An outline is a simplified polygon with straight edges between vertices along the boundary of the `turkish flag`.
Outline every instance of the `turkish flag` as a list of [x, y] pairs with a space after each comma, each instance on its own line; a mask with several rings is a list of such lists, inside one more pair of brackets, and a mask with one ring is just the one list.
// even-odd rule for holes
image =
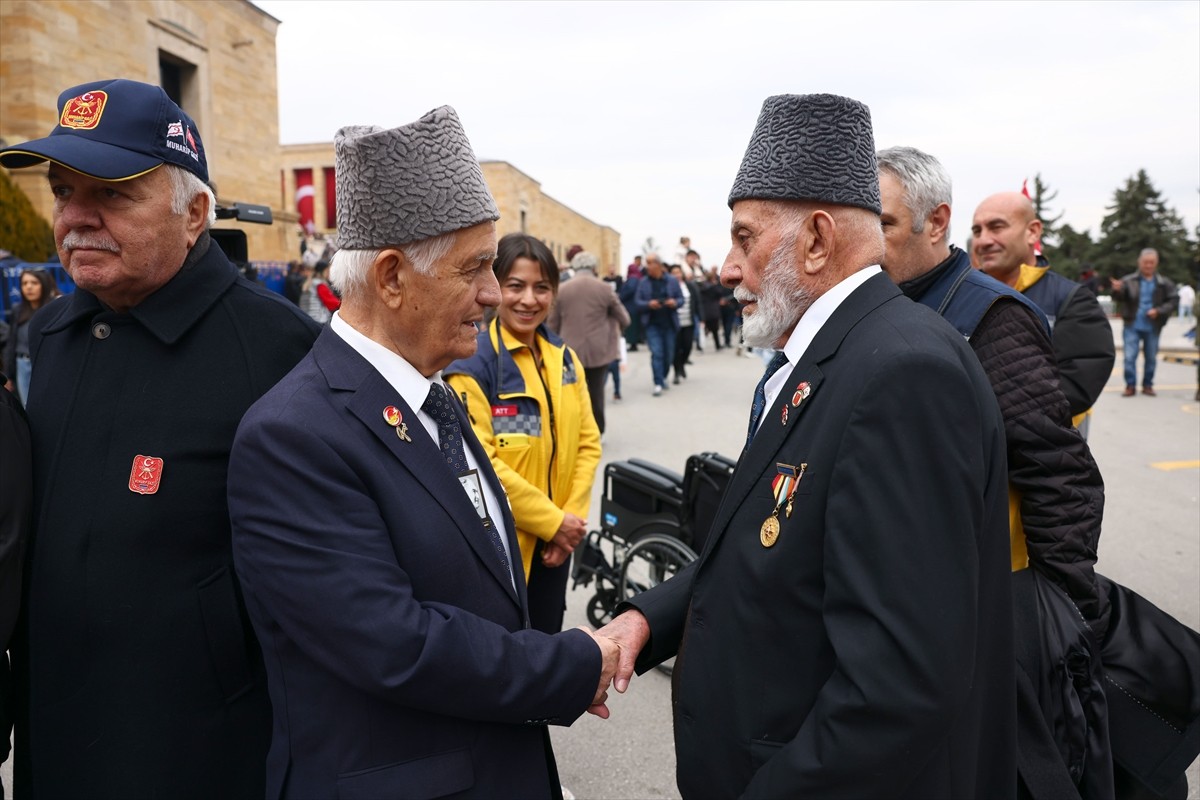
[[314, 213], [314, 204], [315, 190], [313, 186], [313, 174], [311, 168], [294, 169], [296, 189], [296, 206], [299, 217], [299, 222], [306, 234], [311, 235], [315, 232]]

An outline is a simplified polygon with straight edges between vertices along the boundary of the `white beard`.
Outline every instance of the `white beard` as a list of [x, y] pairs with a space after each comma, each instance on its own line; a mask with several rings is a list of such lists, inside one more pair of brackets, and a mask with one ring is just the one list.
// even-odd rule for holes
[[735, 298], [743, 303], [758, 301], [754, 313], [744, 315], [742, 333], [745, 343], [752, 347], [778, 349], [781, 340], [788, 334], [815, 299], [809, 290], [802, 285], [793, 256], [796, 237], [792, 236], [781, 243], [772, 254], [764, 271], [760, 295], [756, 297], [739, 285], [734, 292]]

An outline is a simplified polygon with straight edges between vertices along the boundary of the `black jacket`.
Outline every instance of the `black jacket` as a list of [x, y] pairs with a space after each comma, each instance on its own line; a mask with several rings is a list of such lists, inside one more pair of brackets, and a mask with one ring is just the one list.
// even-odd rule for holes
[[[698, 562], [633, 601], [650, 622], [651, 638], [639, 657], [639, 671], [680, 651], [675, 670], [674, 721], [679, 789], [683, 797], [1010, 798], [1015, 794], [1015, 706], [1003, 427], [991, 387], [962, 337], [931, 311], [909, 301], [880, 273], [854, 290], [827, 320], [791, 372], [737, 466]], [[773, 488], [782, 464], [807, 467], [795, 490], [792, 514], [777, 508]], [[763, 546], [759, 526], [775, 514], [779, 536], [770, 547]]]
[[[976, 271], [970, 277], [994, 286], [994, 301], [969, 333], [969, 343], [977, 355], [992, 386], [1004, 418], [1010, 486], [1020, 497], [1020, 517], [1030, 564], [1063, 588], [1103, 636], [1103, 602], [1097, 590], [1094, 571], [1104, 506], [1104, 482], [1086, 441], [1072, 425], [1067, 401], [1060, 383], [1053, 349], [1043, 321], [1008, 287]], [[929, 298], [943, 282], [971, 268], [966, 253], [954, 247], [950, 257], [925, 275], [901, 285], [906, 295], [919, 302]], [[943, 314], [953, 322], [963, 291], [938, 302]]]
[[245, 410], [304, 356], [319, 328], [288, 302], [239, 276], [234, 266], [205, 234], [173, 279], [127, 313], [114, 313], [83, 289], [39, 311], [31, 323], [32, 381], [29, 414], [33, 445], [34, 520], [15, 670], [23, 706], [17, 710], [16, 792], [24, 798], [89, 796], [262, 797], [270, 717], [261, 653], [250, 627], [233, 569], [226, 492], [227, 461], [236, 428]]

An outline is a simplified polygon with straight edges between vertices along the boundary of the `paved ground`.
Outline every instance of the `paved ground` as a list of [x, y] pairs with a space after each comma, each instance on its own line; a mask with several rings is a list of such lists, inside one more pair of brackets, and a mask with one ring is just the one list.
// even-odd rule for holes
[[[1120, 358], [1096, 410], [1089, 441], [1106, 480], [1107, 500], [1100, 563], [1100, 571], [1138, 591], [1193, 628], [1200, 628], [1200, 407], [1192, 400], [1196, 387], [1196, 367], [1159, 363], [1158, 398], [1123, 398]], [[737, 357], [732, 349], [714, 353], [710, 339], [703, 353], [695, 353], [687, 381], [656, 398], [652, 396], [648, 354], [643, 348], [632, 354], [622, 380], [623, 402], [609, 402], [603, 463], [638, 456], [681, 472], [689, 454], [711, 449], [736, 458], [743, 444], [751, 397], [764, 365], [755, 357]], [[636, 679], [627, 695], [611, 697], [612, 719], [605, 721], [586, 716], [573, 727], [552, 729], [563, 781], [582, 800], [676, 798], [668, 677], [654, 672]], [[579, 590], [568, 597], [567, 625], [583, 624], [590, 590]], [[1174, 319], [1166, 331], [1163, 344], [1187, 345], [1181, 334], [1188, 327]], [[1190, 800], [1200, 799], [1200, 767], [1194, 764], [1189, 773]], [[593, 524], [598, 522], [602, 469], [597, 479], [592, 508]], [[7, 763], [0, 771], [6, 786], [11, 786]], [[1120, 342], [1120, 321], [1115, 324], [1116, 342]]]

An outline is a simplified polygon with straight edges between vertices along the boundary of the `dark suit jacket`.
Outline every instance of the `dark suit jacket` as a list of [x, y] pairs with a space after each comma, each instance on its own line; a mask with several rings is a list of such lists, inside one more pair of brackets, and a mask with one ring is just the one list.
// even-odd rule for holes
[[[272, 742], [267, 762], [268, 797], [549, 797], [559, 792], [545, 724], [568, 724], [585, 711], [599, 683], [600, 652], [585, 634], [575, 630], [552, 636], [528, 629], [524, 582], [506, 575], [472, 505], [413, 411], [381, 374], [328, 327], [304, 361], [248, 412], [239, 430], [230, 460], [229, 498], [234, 531], [234, 558], [253, 624], [263, 648], [274, 715]], [[462, 432], [498, 498], [505, 496], [461, 409]], [[381, 413], [389, 405], [399, 408], [412, 441], [402, 441]], [[510, 533], [515, 529], [507, 507], [502, 511]]]
[[[680, 575], [632, 601], [651, 623], [652, 634], [638, 667], [644, 669], [682, 648], [676, 667], [675, 733], [679, 787], [684, 797], [1011, 798], [1015, 793], [1014, 678], [1003, 426], [993, 392], [963, 337], [932, 312], [904, 298], [881, 273], [857, 288], [825, 324], [791, 374], [737, 467], [701, 558]], [[779, 540], [769, 549], [760, 544], [760, 527], [775, 505], [771, 484], [780, 463], [806, 467], [789, 516], [781, 509]], [[807, 381], [810, 396], [800, 400], [795, 388]]]

